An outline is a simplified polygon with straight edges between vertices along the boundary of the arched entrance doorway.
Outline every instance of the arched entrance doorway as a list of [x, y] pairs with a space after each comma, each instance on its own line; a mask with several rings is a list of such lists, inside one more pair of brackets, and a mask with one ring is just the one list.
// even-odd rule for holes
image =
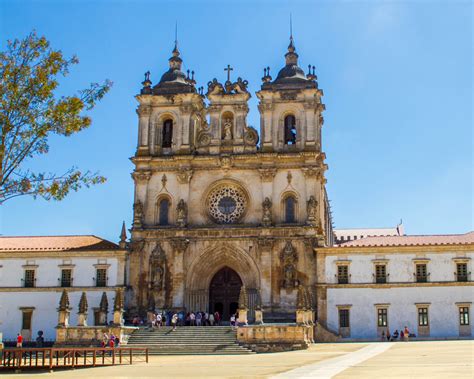
[[242, 281], [239, 275], [232, 269], [226, 266], [224, 267], [215, 274], [211, 281], [209, 289], [209, 310], [213, 313], [217, 311], [221, 314], [224, 321], [228, 321], [231, 315], [237, 312], [240, 289], [242, 285]]

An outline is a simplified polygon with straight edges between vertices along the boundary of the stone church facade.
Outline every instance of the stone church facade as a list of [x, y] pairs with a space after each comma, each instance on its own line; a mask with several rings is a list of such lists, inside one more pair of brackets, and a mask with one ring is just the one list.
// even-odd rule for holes
[[195, 86], [194, 75], [181, 72], [182, 60], [176, 45], [169, 60], [169, 70], [163, 74], [158, 84], [153, 86], [148, 72], [138, 97], [138, 148], [132, 161], [136, 167], [132, 175], [135, 182], [134, 219], [132, 228], [128, 301], [131, 312], [143, 313], [154, 307], [192, 310], [219, 311], [226, 317], [236, 311], [240, 286], [245, 285], [249, 295], [250, 319], [256, 307], [261, 307], [270, 320], [294, 319], [298, 286], [303, 285], [315, 297], [317, 264], [314, 248], [332, 245], [333, 234], [325, 185], [325, 156], [321, 141], [324, 105], [322, 101], [323, 92], [318, 87], [313, 65], [307, 75], [298, 65], [298, 56], [291, 38], [285, 58], [285, 65], [273, 81], [269, 68], [265, 69], [261, 88], [256, 94], [259, 100], [260, 133], [247, 124], [248, 102], [251, 95], [243, 78], [232, 82], [229, 68], [226, 82], [222, 83], [215, 79], [208, 83], [207, 93]]

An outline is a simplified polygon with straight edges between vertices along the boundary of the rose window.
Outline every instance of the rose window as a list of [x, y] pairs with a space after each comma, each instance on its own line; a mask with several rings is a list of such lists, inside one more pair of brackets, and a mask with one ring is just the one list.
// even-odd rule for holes
[[241, 218], [245, 210], [247, 200], [243, 191], [235, 186], [225, 185], [227, 186], [221, 186], [211, 191], [208, 198], [209, 212], [214, 221], [218, 223], [235, 223]]

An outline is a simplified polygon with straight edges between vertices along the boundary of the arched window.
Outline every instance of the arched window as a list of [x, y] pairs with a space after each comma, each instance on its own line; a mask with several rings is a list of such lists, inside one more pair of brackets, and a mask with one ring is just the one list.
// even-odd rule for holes
[[162, 147], [165, 148], [170, 148], [172, 145], [173, 124], [173, 122], [171, 119], [168, 119], [163, 122], [162, 135]]
[[291, 115], [287, 115], [284, 120], [284, 140], [286, 145], [295, 145], [296, 143], [296, 120], [295, 116]]
[[168, 199], [162, 199], [159, 203], [158, 207], [159, 215], [159, 225], [168, 225], [169, 223], [169, 207], [170, 203]]
[[284, 200], [285, 214], [285, 223], [295, 223], [296, 221], [296, 200], [293, 196], [289, 196]]

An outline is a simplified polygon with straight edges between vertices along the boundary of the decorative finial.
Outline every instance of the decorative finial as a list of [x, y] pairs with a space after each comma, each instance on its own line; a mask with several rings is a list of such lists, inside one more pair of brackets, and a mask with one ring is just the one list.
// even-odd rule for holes
[[124, 249], [126, 246], [127, 233], [126, 232], [125, 221], [123, 221], [120, 237], [120, 241], [119, 244], [120, 248]]
[[87, 299], [86, 292], [82, 292], [82, 293], [79, 304], [79, 308], [78, 313], [87, 314], [88, 312], [88, 304]]
[[227, 82], [231, 83], [230, 82], [230, 75], [232, 70], [233, 72], [233, 69], [228, 63], [227, 68], [224, 69], [224, 71], [227, 71]]

